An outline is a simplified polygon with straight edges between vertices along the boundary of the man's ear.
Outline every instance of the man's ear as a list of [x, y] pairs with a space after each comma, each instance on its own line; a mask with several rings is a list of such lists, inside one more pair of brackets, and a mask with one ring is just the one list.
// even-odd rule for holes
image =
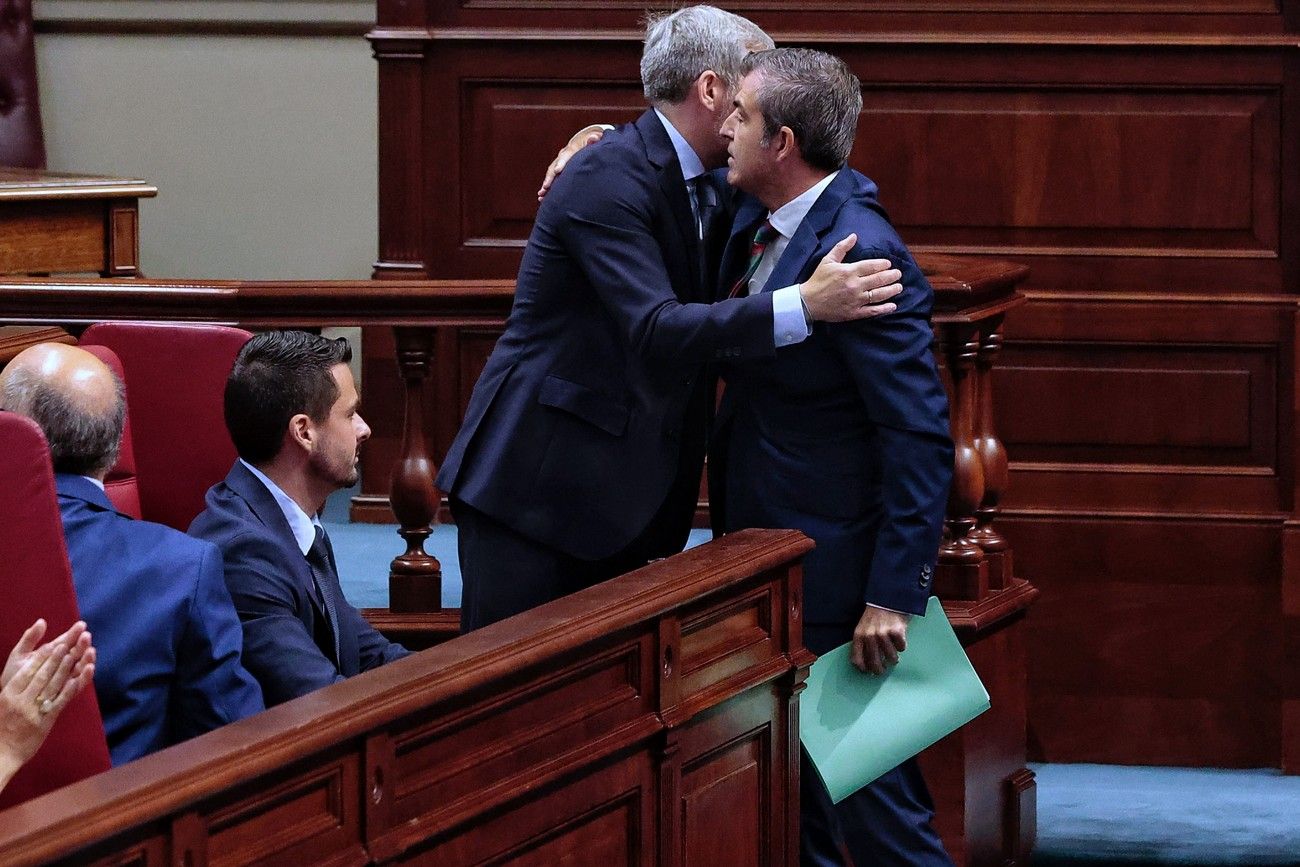
[[783, 125], [773, 137], [774, 151], [775, 158], [779, 160], [801, 156], [795, 135], [790, 127]]
[[705, 69], [697, 78], [695, 84], [697, 98], [706, 109], [711, 112], [716, 112], [727, 103], [728, 89], [722, 78], [711, 69]]
[[293, 415], [289, 421], [286, 433], [286, 444], [294, 446], [308, 452], [313, 448], [315, 431], [309, 415], [303, 413]]

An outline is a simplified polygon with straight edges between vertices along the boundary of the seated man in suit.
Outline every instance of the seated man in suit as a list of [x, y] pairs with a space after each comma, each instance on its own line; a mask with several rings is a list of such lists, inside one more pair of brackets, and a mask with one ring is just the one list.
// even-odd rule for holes
[[[723, 261], [724, 286], [735, 296], [752, 296], [805, 278], [837, 239], [854, 232], [859, 241], [845, 259], [888, 258], [904, 275], [896, 311], [869, 323], [817, 324], [807, 341], [777, 350], [773, 359], [723, 368], [726, 389], [719, 413], [711, 461], [714, 520], [726, 531], [748, 527], [797, 528], [818, 544], [805, 562], [804, 643], [817, 654], [851, 641], [853, 664], [878, 675], [904, 651], [909, 617], [924, 614], [938, 549], [953, 458], [946, 397], [931, 351], [932, 290], [880, 207], [873, 182], [846, 166], [862, 104], [859, 81], [840, 60], [805, 48], [754, 53], [742, 65], [743, 79], [722, 132], [729, 142], [728, 181], [753, 196], [740, 208]], [[870, 865], [946, 865], [951, 863], [930, 823], [933, 808], [914, 759], [834, 807], [807, 762], [803, 771], [803, 863], [839, 864], [839, 836], [858, 867]]]
[[226, 581], [244, 628], [244, 663], [261, 685], [268, 705], [275, 705], [407, 655], [407, 650], [384, 639], [342, 595], [332, 548], [318, 516], [331, 492], [356, 484], [358, 449], [371, 432], [358, 412], [359, 397], [350, 368], [351, 349], [345, 339], [332, 340], [298, 331], [257, 334], [240, 350], [227, 382], [224, 399], [226, 423], [239, 456], [226, 478], [208, 491], [205, 510], [193, 521], [189, 533], [217, 544], [224, 558]]
[[80, 612], [94, 634], [98, 658], [94, 683], [113, 764], [126, 762], [263, 710], [261, 690], [241, 664], [242, 633], [222, 574], [220, 553], [212, 546], [163, 525], [133, 519], [115, 511], [103, 490], [103, 480], [118, 458], [126, 410], [122, 385], [107, 366], [81, 348], [43, 343], [23, 351], [0, 374], [0, 406], [30, 417], [41, 427], [50, 446], [65, 539]]
[[448, 451], [436, 483], [449, 494], [456, 521], [463, 588], [462, 630], [472, 630], [683, 549], [697, 502], [712, 395], [702, 364], [718, 358], [763, 358], [808, 336], [808, 322], [874, 316], [897, 275], [883, 262], [842, 266], [834, 253], [801, 281], [769, 294], [712, 304], [718, 253], [729, 222], [730, 196], [709, 172], [722, 166], [726, 150], [717, 128], [729, 110], [738, 64], [751, 49], [771, 47], [771, 39], [751, 21], [713, 7], [693, 6], [650, 19], [641, 64], [644, 93], [652, 106], [635, 122], [605, 134], [603, 142], [576, 155], [541, 205], [521, 263], [513, 309], [470, 399], [463, 425]]

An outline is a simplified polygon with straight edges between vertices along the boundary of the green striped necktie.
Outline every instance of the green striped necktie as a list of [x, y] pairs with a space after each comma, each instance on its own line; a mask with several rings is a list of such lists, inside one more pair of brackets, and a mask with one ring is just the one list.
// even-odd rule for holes
[[765, 221], [757, 231], [751, 245], [748, 267], [743, 276], [735, 283], [730, 292], [729, 298], [736, 298], [746, 294], [746, 286], [753, 277], [758, 268], [767, 247], [779, 234], [769, 221]]

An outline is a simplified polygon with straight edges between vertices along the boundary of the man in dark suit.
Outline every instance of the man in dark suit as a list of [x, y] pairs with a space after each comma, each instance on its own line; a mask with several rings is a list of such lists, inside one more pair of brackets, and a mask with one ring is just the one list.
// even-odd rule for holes
[[708, 171], [721, 166], [725, 144], [718, 133], [742, 57], [752, 49], [770, 47], [771, 40], [750, 21], [712, 7], [696, 6], [650, 20], [640, 71], [652, 109], [573, 158], [540, 207], [519, 272], [514, 308], [471, 397], [463, 425], [447, 454], [436, 483], [449, 494], [456, 522], [463, 583], [462, 628], [470, 631], [683, 548], [693, 516], [707, 435], [710, 393], [701, 365], [710, 360], [763, 358], [808, 336], [808, 321], [855, 318], [880, 312], [869, 307], [898, 276], [880, 262], [843, 266], [834, 252], [801, 283], [767, 295], [711, 303], [718, 248], [728, 225], [730, 196]]
[[123, 433], [125, 404], [121, 383], [99, 359], [77, 348], [44, 343], [19, 353], [0, 375], [4, 408], [31, 417], [42, 429], [50, 446], [66, 543], [80, 612], [94, 634], [98, 658], [94, 683], [113, 763], [118, 765], [263, 710], [261, 689], [241, 664], [241, 629], [222, 575], [220, 553], [212, 546], [165, 526], [131, 518], [115, 511], [103, 489], [103, 479], [116, 461]]
[[[724, 530], [757, 527], [800, 528], [818, 545], [804, 563], [805, 644], [817, 654], [852, 641], [852, 661], [865, 672], [882, 673], [905, 650], [908, 619], [924, 614], [938, 549], [953, 458], [946, 398], [931, 351], [931, 289], [877, 201], [875, 184], [846, 165], [861, 107], [861, 85], [841, 61], [822, 52], [781, 48], [748, 57], [733, 111], [721, 130], [730, 143], [728, 181], [753, 196], [738, 212], [723, 266], [725, 292], [752, 297], [807, 276], [836, 239], [853, 232], [859, 240], [845, 260], [887, 257], [904, 275], [896, 311], [869, 323], [817, 324], [809, 340], [778, 350], [771, 359], [722, 369], [726, 383], [711, 460], [714, 517]], [[839, 864], [839, 842], [846, 844], [856, 866], [951, 864], [930, 823], [933, 807], [913, 759], [832, 809], [826, 791], [806, 761], [803, 772], [803, 863]]]
[[332, 548], [318, 517], [330, 493], [357, 482], [358, 447], [371, 433], [358, 411], [359, 398], [348, 363], [352, 354], [346, 339], [331, 340], [302, 332], [270, 332], [256, 335], [240, 351], [226, 385], [225, 419], [239, 457], [224, 481], [208, 490], [205, 509], [190, 526], [190, 534], [215, 543], [224, 557], [225, 578], [244, 629], [244, 663], [261, 685], [269, 707], [407, 655], [407, 650], [384, 639], [342, 595]]

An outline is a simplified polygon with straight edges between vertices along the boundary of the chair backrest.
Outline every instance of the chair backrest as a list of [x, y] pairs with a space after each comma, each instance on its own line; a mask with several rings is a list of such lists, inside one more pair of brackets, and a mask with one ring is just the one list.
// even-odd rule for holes
[[237, 353], [252, 334], [241, 329], [211, 325], [132, 323], [102, 323], [91, 326], [81, 337], [81, 346], [107, 346], [119, 357], [124, 372], [142, 517], [185, 531], [203, 507], [206, 490], [225, 477], [237, 455], [225, 427], [223, 405], [224, 387]]
[[47, 165], [39, 106], [31, 0], [6, 0], [0, 7], [0, 165], [15, 167], [42, 169]]
[[[141, 518], [142, 514], [137, 472], [134, 454], [130, 412], [128, 407], [120, 451], [116, 464], [108, 473], [104, 481], [106, 494], [118, 511], [136, 518]], [[120, 380], [125, 384], [125, 374], [121, 361], [110, 348], [99, 345], [85, 345], [84, 349], [93, 354], [110, 367]]]
[[[0, 553], [0, 654], [5, 658], [28, 626], [41, 616], [48, 622], [47, 638], [59, 635], [80, 618], [66, 550], [48, 448], [40, 429], [29, 418], [0, 411]], [[85, 689], [60, 715], [43, 746], [0, 794], [0, 810], [110, 768], [110, 760], [101, 715], [92, 689]]]

